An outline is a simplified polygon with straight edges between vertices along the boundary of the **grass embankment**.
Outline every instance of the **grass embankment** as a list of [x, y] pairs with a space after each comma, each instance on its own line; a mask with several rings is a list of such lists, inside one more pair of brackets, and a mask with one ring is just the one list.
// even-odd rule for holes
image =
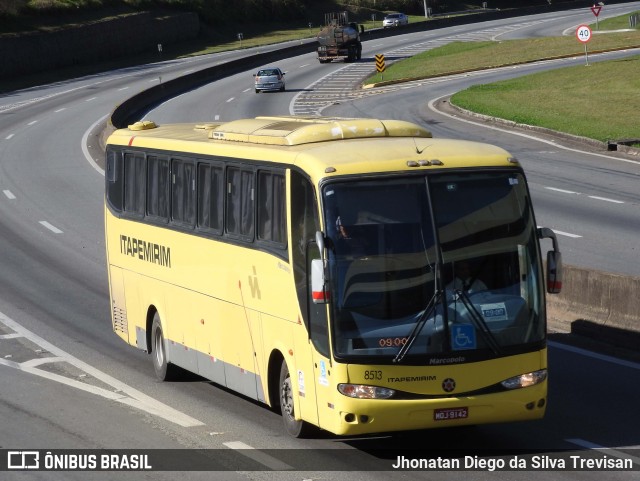
[[472, 111], [528, 125], [538, 126], [601, 141], [631, 139], [640, 139], [640, 103], [638, 94], [640, 90], [640, 55], [626, 59], [594, 63], [588, 66], [584, 65], [536, 74], [491, 84], [475, 86], [454, 95], [451, 100], [453, 104]]
[[[620, 60], [592, 63], [569, 68], [559, 69], [486, 85], [478, 85], [456, 94], [451, 99], [452, 103], [472, 111], [525, 124], [545, 127], [602, 141], [640, 138], [640, 75], [640, 55]], [[407, 78], [426, 78], [450, 74], [455, 72], [475, 70], [569, 56], [585, 57], [584, 46], [574, 36], [493, 42], [456, 42], [393, 64], [384, 73], [384, 81]], [[640, 31], [608, 33], [597, 33], [593, 24], [594, 35], [587, 45], [588, 52], [605, 51], [640, 46]], [[628, 16], [600, 22], [598, 30], [628, 28]], [[367, 82], [374, 83], [381, 80], [379, 73]]]

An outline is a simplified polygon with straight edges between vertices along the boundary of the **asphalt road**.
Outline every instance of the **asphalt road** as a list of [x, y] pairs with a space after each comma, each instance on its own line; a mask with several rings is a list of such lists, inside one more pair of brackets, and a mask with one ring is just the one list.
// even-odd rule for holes
[[[13, 93], [0, 98], [0, 342], [0, 449], [125, 448], [193, 448], [216, 449], [215, 472], [180, 472], [183, 479], [459, 479], [461, 472], [363, 472], [360, 463], [394, 462], [395, 449], [419, 448], [426, 456], [439, 451], [473, 453], [488, 447], [495, 456], [523, 453], [543, 455], [559, 450], [579, 450], [586, 455], [599, 447], [609, 448], [606, 455], [618, 459], [626, 456], [640, 470], [640, 416], [632, 401], [639, 398], [639, 365], [568, 348], [561, 337], [550, 346], [550, 397], [546, 418], [539, 422], [486, 426], [462, 430], [442, 430], [357, 439], [337, 439], [327, 436], [306, 440], [292, 440], [283, 433], [280, 416], [259, 405], [195, 377], [178, 383], [156, 383], [149, 357], [122, 343], [111, 331], [102, 224], [103, 175], [87, 157], [89, 133], [124, 98], [151, 84], [227, 58], [232, 55], [140, 67]], [[319, 65], [313, 55], [282, 61], [288, 76], [286, 94], [254, 94], [250, 72], [221, 81], [167, 102], [148, 114], [159, 121], [232, 119], [260, 114], [287, 114], [300, 107], [331, 115], [343, 112], [397, 117], [426, 123], [437, 136], [472, 138], [502, 144], [522, 160], [530, 181], [539, 223], [578, 237], [562, 236], [561, 243], [565, 258], [578, 265], [630, 273], [638, 267], [634, 256], [638, 165], [564, 149], [559, 146], [454, 120], [430, 109], [429, 102], [461, 87], [464, 79], [413, 86], [357, 99], [349, 86], [358, 81], [342, 64]], [[380, 40], [365, 47], [364, 66], [377, 51], [393, 52], [459, 35], [521, 35], [527, 29], [553, 34], [584, 21], [591, 11], [504, 21]], [[491, 472], [483, 469], [465, 475], [475, 479], [632, 480], [638, 474], [624, 471], [555, 471], [542, 469], [523, 472]], [[176, 479], [177, 472], [91, 474], [91, 479]], [[86, 473], [2, 473], [2, 479], [87, 479]], [[295, 465], [299, 456], [315, 461], [307, 471], [270, 471], [281, 463]], [[287, 450], [279, 456], [258, 457], [246, 447]], [[238, 453], [263, 468], [255, 471], [233, 464]], [[469, 80], [486, 82], [503, 75], [496, 72]], [[626, 9], [639, 9], [637, 2]]]

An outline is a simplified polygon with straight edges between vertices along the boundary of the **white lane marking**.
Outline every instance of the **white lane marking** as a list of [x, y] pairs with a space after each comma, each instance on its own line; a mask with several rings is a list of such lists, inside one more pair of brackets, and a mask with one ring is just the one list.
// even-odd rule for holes
[[16, 196], [9, 190], [4, 190], [3, 192], [6, 197], [11, 200], [15, 200], [16, 198]]
[[582, 238], [582, 236], [580, 235], [569, 233], [553, 229], [552, 230], [553, 232], [559, 235], [560, 235], [572, 238]]
[[[624, 201], [603, 197], [599, 196], [589, 195], [587, 197], [591, 198], [591, 199], [604, 201], [619, 204], [624, 204]], [[557, 188], [545, 186], [545, 189], [557, 192], [569, 194], [580, 195], [584, 195], [580, 193], [573, 191]]]
[[226, 101], [227, 103], [232, 102], [235, 98], [236, 97], [232, 97], [230, 98]]
[[239, 441], [225, 442], [223, 445], [231, 449], [239, 451], [242, 455], [246, 456], [263, 465], [275, 471], [282, 471], [291, 470], [295, 469], [291, 466], [246, 444]]
[[31, 126], [37, 123], [39, 121], [35, 120], [27, 124], [29, 126]]
[[220, 115], [215, 115], [214, 120], [218, 121], [220, 119]]
[[29, 365], [30, 360], [26, 363], [18, 363], [4, 359], [0, 359], [0, 365], [11, 367], [79, 389], [119, 402], [157, 416], [184, 427], [203, 426], [202, 422], [154, 399], [73, 356], [35, 334], [4, 314], [0, 311], [0, 322], [22, 336], [63, 361], [72, 365], [91, 376], [112, 387], [112, 391], [87, 384], [64, 376], [41, 370]]
[[552, 341], [548, 341], [548, 345], [554, 348], [560, 349], [588, 357], [626, 367], [637, 370], [640, 370], [640, 363], [616, 358], [612, 356], [601, 354], [584, 349], [564, 344]]
[[59, 109], [54, 111], [54, 113], [59, 113], [67, 109], [65, 108], [61, 108]]
[[[88, 84], [82, 84], [76, 87], [66, 90], [23, 101], [10, 105], [4, 106], [0, 106], [0, 111], [6, 112], [15, 110], [17, 109], [64, 95], [89, 87], [94, 87], [106, 83], [129, 78], [138, 75], [137, 73], [128, 73], [114, 77], [109, 77], [109, 78]], [[158, 68], [153, 68], [156, 72], [168, 67], [162, 65]], [[120, 91], [128, 88], [127, 86]], [[191, 60], [183, 60], [187, 62]], [[196, 62], [196, 59], [192, 60]]]
[[48, 222], [46, 221], [40, 221], [39, 223], [51, 231], [56, 234], [60, 234], [64, 232]]
[[94, 97], [86, 99], [85, 98], [85, 102], [89, 102], [94, 100], [98, 97]]
[[6, 339], [10, 339], [22, 337], [20, 334], [16, 333], [12, 333], [8, 334], [0, 335], [0, 340]]
[[86, 159], [94, 169], [104, 176], [104, 171], [91, 156], [88, 150], [87, 144], [89, 135], [95, 128], [100, 122], [104, 122], [109, 115], [110, 114], [106, 114], [91, 125], [85, 132], [82, 137], [81, 142], [81, 148], [84, 155]]
[[596, 200], [600, 200], [613, 203], [619, 204], [623, 204], [626, 202], [622, 201], [608, 198], [596, 196], [588, 196], [588, 197]]
[[558, 188], [550, 187], [545, 187], [545, 189], [554, 191], [562, 193], [570, 194], [574, 194], [581, 195], [577, 192]]
[[45, 364], [57, 362], [64, 362], [64, 359], [59, 357], [46, 357], [44, 358], [36, 358], [20, 363], [21, 369], [26, 367], [31, 368], [35, 368], [40, 365]]
[[248, 88], [244, 90], [243, 89], [243, 93], [245, 93], [253, 90], [252, 88]]
[[640, 161], [633, 160], [610, 156], [602, 154], [567, 147], [558, 143], [531, 135], [520, 132], [504, 129], [465, 119], [458, 116], [445, 113], [435, 108], [434, 104], [444, 98], [452, 96], [455, 92], [454, 92], [429, 101], [428, 106], [432, 111], [455, 120], [497, 131], [526, 138], [550, 145], [560, 149], [581, 154], [604, 158], [613, 161], [617, 161], [639, 165], [640, 165]]
[[9, 140], [14, 137], [15, 134], [10, 134], [6, 137], [4, 138], [7, 140]]
[[118, 89], [118, 91], [123, 91], [129, 89], [128, 85], [127, 87], [123, 87]]
[[565, 439], [565, 441], [588, 449], [594, 450], [601, 451], [605, 454], [622, 459], [627, 459], [632, 461], [635, 465], [640, 465], [640, 458], [628, 454], [620, 451], [619, 449], [634, 449], [637, 450], [638, 448], [637, 446], [625, 447], [617, 447], [618, 449], [614, 449], [599, 445], [586, 440], [576, 438], [570, 439]]
[[57, 374], [41, 370], [31, 366], [4, 359], [0, 359], [0, 365], [3, 365], [47, 379], [96, 395], [103, 397], [110, 400], [120, 401], [124, 396], [120, 394], [87, 384], [80, 381]]
[[304, 88], [293, 97], [290, 102], [289, 107], [289, 113], [294, 116], [295, 110], [296, 103], [299, 97], [301, 97], [304, 92], [309, 90], [313, 90], [314, 87], [333, 75], [339, 75], [339, 72], [348, 68], [349, 68], [350, 64], [348, 64], [334, 71], [328, 73], [324, 76], [316, 80]]
[[297, 68], [303, 68], [308, 66], [311, 64], [304, 64], [302, 65], [301, 65]]

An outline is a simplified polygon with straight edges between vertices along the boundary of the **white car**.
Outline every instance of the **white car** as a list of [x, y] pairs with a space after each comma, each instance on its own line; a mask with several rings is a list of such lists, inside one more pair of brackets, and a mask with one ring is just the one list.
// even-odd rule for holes
[[273, 90], [285, 91], [285, 84], [284, 75], [286, 74], [276, 67], [261, 68], [254, 76], [255, 80], [255, 92], [259, 93], [260, 91]]
[[384, 17], [382, 25], [383, 25], [383, 28], [395, 27], [408, 24], [409, 20], [408, 16], [402, 13], [394, 13], [388, 15]]

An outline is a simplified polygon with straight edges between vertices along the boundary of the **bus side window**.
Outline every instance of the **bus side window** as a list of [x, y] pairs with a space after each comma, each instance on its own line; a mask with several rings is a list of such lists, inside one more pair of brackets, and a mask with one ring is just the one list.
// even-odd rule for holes
[[223, 167], [220, 165], [212, 165], [205, 163], [200, 163], [198, 169], [198, 224], [201, 228], [213, 231], [217, 234], [221, 234], [223, 225], [224, 185]]
[[122, 152], [109, 149], [106, 154], [106, 168], [107, 198], [112, 208], [119, 212], [123, 210], [123, 169]]
[[148, 167], [147, 172], [147, 215], [158, 217], [166, 221], [169, 215], [169, 164], [167, 159], [149, 156], [147, 160]]
[[146, 168], [146, 164], [144, 155], [139, 153], [136, 154], [130, 153], [125, 154], [124, 171], [124, 210], [129, 213], [136, 214], [142, 216], [145, 212], [145, 196], [146, 177], [145, 172]]
[[172, 220], [176, 222], [193, 226], [195, 223], [195, 200], [196, 196], [195, 187], [195, 166], [192, 161], [177, 159], [172, 159], [171, 166], [171, 192]]
[[227, 168], [227, 195], [225, 227], [228, 234], [244, 237], [247, 240], [253, 240], [254, 232], [254, 175], [253, 171], [232, 167]]
[[257, 211], [258, 217], [258, 239], [278, 243], [282, 245], [286, 245], [286, 199], [285, 180], [282, 174], [266, 171], [260, 171], [258, 175], [258, 207]]

